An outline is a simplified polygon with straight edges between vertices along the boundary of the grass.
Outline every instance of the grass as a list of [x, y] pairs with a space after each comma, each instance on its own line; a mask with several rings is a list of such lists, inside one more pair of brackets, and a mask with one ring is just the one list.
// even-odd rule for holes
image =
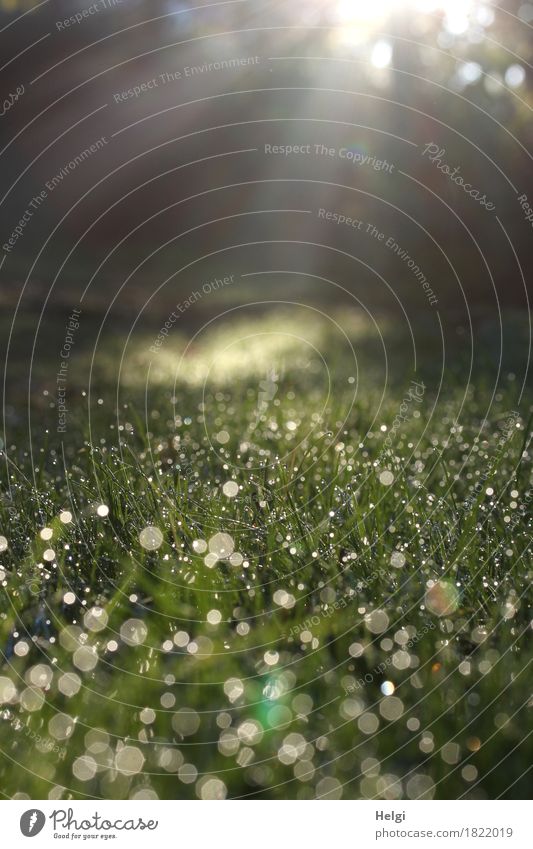
[[41, 402], [32, 452], [20, 424], [3, 464], [0, 528], [1, 567], [0, 775], [3, 794], [18, 798], [482, 798], [526, 798], [532, 749], [529, 739], [531, 635], [529, 395], [521, 396], [518, 378], [504, 374], [494, 395], [489, 369], [484, 364], [467, 387], [463, 362], [451, 363], [441, 384], [435, 356], [425, 356], [415, 372], [408, 356], [392, 356], [386, 384], [377, 356], [380, 347], [360, 318], [345, 316], [343, 342], [318, 317], [294, 328], [283, 315], [226, 325], [186, 351], [170, 340], [153, 362], [145, 392], [148, 340], [130, 347], [121, 366], [120, 392], [116, 392], [117, 358], [105, 360], [88, 396], [71, 376], [69, 430], [59, 443], [55, 408]]

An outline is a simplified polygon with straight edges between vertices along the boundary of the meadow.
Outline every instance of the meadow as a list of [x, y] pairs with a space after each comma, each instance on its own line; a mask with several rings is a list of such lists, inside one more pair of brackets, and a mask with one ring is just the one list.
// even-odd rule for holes
[[283, 312], [227, 323], [194, 342], [170, 337], [152, 356], [149, 337], [91, 360], [91, 382], [69, 376], [67, 432], [58, 435], [53, 385], [35, 401], [30, 440], [25, 420], [14, 423], [2, 453], [2, 501], [0, 506], [1, 786], [5, 798], [238, 798], [359, 799], [526, 798], [532, 749], [527, 728], [532, 706], [529, 669], [531, 658], [531, 396], [512, 364], [471, 363], [460, 345], [443, 365], [426, 337], [415, 369], [405, 341], [385, 327], [387, 365], [379, 355], [381, 343], [359, 315], [345, 313], [336, 327], [318, 317], [296, 323]]

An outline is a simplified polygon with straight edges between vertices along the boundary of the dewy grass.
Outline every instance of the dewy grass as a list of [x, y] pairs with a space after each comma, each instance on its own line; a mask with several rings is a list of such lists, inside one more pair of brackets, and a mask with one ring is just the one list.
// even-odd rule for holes
[[[116, 407], [113, 387], [104, 387], [90, 423], [71, 417], [62, 447], [35, 442], [33, 467], [22, 436], [3, 458], [3, 498], [0, 510], [1, 647], [0, 702], [1, 781], [3, 794], [17, 798], [383, 798], [495, 798], [512, 786], [512, 798], [526, 798], [531, 745], [524, 730], [530, 710], [531, 615], [529, 407], [516, 411], [512, 384], [500, 390], [494, 407], [482, 387], [464, 396], [464, 386], [450, 375], [444, 396], [430, 376], [412, 375], [387, 390], [385, 402], [370, 380], [363, 387], [340, 357], [335, 361], [335, 394], [321, 392], [314, 372], [292, 356], [270, 364], [257, 379], [250, 372], [198, 385], [186, 380], [143, 396], [132, 387]], [[425, 388], [411, 404], [404, 403], [413, 379]], [[329, 362], [338, 356], [324, 341], [320, 352]]]

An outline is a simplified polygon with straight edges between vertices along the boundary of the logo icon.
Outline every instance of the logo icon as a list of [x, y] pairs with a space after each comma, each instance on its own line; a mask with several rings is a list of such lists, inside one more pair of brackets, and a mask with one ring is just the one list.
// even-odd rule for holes
[[40, 833], [44, 826], [46, 821], [45, 813], [37, 809], [32, 809], [25, 812], [20, 819], [20, 829], [23, 835], [27, 837], [33, 837]]

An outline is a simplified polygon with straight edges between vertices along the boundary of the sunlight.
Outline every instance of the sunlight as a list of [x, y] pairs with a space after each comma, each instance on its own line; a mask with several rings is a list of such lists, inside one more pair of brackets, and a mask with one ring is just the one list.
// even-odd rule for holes
[[476, 3], [472, 0], [373, 0], [338, 0], [335, 10], [335, 16], [341, 26], [345, 27], [350, 31], [359, 27], [375, 29], [394, 12], [414, 10], [424, 13], [443, 12], [446, 19], [446, 26], [452, 31], [462, 32], [468, 25], [468, 18]]

